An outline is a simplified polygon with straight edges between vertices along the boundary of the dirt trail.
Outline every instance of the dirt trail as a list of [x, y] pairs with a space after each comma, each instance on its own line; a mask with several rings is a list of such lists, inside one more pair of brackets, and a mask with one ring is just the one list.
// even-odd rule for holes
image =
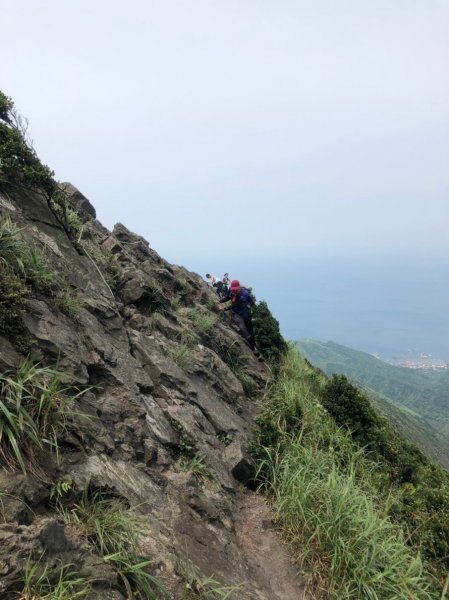
[[265, 504], [261, 496], [253, 492], [248, 492], [244, 496], [237, 526], [237, 538], [254, 569], [260, 572], [260, 578], [265, 580], [273, 593], [272, 600], [313, 600], [312, 596], [306, 592], [304, 582], [298, 574], [294, 564], [285, 546], [280, 540], [273, 523], [273, 514], [269, 506]]

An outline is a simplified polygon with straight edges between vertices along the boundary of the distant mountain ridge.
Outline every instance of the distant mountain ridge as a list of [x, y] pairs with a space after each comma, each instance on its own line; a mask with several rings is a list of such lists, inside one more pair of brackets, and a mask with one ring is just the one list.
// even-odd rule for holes
[[335, 373], [343, 374], [352, 379], [365, 390], [373, 405], [387, 417], [403, 436], [419, 445], [424, 452], [445, 467], [449, 467], [449, 371], [419, 371], [391, 365], [366, 353], [343, 346], [331, 341], [323, 342], [304, 338], [296, 342], [300, 351], [311, 363], [320, 368], [328, 375]]

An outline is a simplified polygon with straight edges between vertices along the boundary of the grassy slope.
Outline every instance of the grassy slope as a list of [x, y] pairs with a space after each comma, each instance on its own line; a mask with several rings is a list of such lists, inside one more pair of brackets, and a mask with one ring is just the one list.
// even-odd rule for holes
[[[414, 507], [401, 495], [405, 489], [414, 497], [421, 492], [410, 482], [403, 488], [398, 480], [395, 491], [389, 489], [395, 478], [395, 467], [384, 464], [385, 471], [376, 469], [377, 459], [373, 462], [352, 440], [349, 432], [337, 425], [324, 408], [321, 399], [328, 380], [304, 361], [293, 349], [282, 363], [278, 377], [268, 390], [266, 407], [259, 417], [254, 454], [286, 538], [298, 552], [298, 561], [310, 574], [317, 597], [340, 600], [368, 598], [390, 600], [439, 598], [436, 581], [430, 586], [417, 549], [421, 542], [418, 535], [415, 547], [409, 547], [403, 530], [397, 518], [390, 519], [392, 505], [404, 503], [406, 521]], [[423, 522], [427, 522], [430, 514], [423, 509]], [[425, 465], [420, 466], [418, 456], [416, 476]]]

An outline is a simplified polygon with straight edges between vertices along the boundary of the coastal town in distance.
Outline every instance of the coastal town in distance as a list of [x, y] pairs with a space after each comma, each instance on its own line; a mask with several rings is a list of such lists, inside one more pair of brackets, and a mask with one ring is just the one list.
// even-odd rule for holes
[[377, 358], [381, 359], [395, 366], [397, 366], [412, 369], [419, 369], [434, 370], [449, 369], [449, 362], [446, 360], [436, 358], [429, 354], [422, 354], [415, 356], [409, 355], [403, 356], [399, 356], [388, 359], [383, 358], [379, 353], [373, 353], [372, 355]]

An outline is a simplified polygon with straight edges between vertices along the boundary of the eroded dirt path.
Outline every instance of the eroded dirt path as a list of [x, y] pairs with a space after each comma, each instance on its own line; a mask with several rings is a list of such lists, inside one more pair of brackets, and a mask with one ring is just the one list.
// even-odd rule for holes
[[298, 574], [292, 559], [288, 554], [287, 550], [278, 537], [273, 521], [273, 513], [261, 496], [253, 492], [248, 491], [243, 497], [239, 518], [236, 524], [238, 541], [255, 570], [260, 571], [260, 579], [266, 581], [266, 586], [272, 590], [272, 600], [313, 600], [312, 596], [306, 592], [304, 582]]

